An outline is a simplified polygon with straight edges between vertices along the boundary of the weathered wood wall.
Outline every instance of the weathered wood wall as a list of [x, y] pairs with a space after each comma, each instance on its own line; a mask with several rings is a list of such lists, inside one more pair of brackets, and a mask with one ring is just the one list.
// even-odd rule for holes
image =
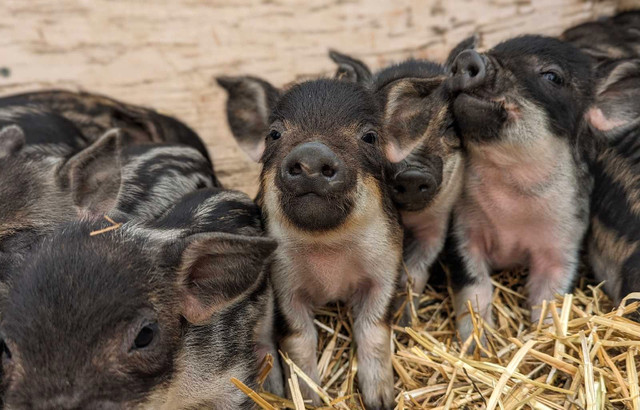
[[280, 85], [301, 77], [331, 72], [333, 66], [326, 54], [329, 47], [360, 57], [374, 68], [410, 56], [442, 60], [452, 46], [473, 32], [481, 34], [481, 45], [486, 47], [511, 36], [523, 33], [559, 34], [566, 27], [619, 9], [640, 6], [640, 0], [394, 0], [58, 0], [3, 0], [0, 4], [0, 41], [2, 48], [0, 67], [0, 92], [4, 94], [53, 87], [94, 91], [130, 102], [147, 105], [180, 118], [195, 128], [208, 144], [222, 180], [227, 186], [255, 193], [258, 169], [236, 146], [228, 130], [224, 113], [224, 94], [212, 79], [215, 75], [255, 74]]

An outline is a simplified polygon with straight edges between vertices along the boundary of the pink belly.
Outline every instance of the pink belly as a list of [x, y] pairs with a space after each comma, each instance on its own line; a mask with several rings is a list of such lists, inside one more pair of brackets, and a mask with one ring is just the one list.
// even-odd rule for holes
[[553, 208], [549, 205], [548, 198], [538, 198], [526, 197], [496, 189], [491, 190], [487, 189], [483, 195], [475, 195], [475, 209], [467, 215], [469, 239], [472, 252], [476, 252], [488, 259], [493, 268], [499, 269], [528, 264], [532, 254], [557, 245], [561, 235], [558, 230], [559, 222]]

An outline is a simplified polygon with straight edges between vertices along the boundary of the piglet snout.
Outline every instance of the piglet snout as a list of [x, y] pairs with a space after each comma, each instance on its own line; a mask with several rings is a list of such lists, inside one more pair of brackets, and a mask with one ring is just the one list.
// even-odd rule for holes
[[484, 82], [487, 70], [485, 58], [484, 58], [474, 50], [465, 50], [458, 55], [455, 59], [451, 69], [453, 76], [451, 83], [452, 91], [456, 91], [460, 92], [475, 88]]
[[402, 209], [411, 210], [415, 210], [423, 208], [435, 195], [438, 187], [436, 179], [432, 174], [416, 169], [408, 169], [395, 176], [392, 196], [395, 203]]
[[287, 156], [283, 162], [280, 172], [280, 176], [285, 188], [294, 195], [302, 195], [310, 193], [321, 195], [338, 194], [344, 189], [347, 170], [342, 161], [329, 147], [319, 142], [308, 142], [296, 146]]

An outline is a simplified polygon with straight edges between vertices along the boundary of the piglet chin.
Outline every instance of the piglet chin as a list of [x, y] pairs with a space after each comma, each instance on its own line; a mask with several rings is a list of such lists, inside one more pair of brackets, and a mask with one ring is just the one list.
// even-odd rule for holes
[[478, 142], [495, 140], [499, 138], [503, 126], [509, 117], [509, 112], [506, 110], [503, 102], [485, 99], [466, 94], [460, 94], [455, 100], [453, 106], [453, 110], [458, 130], [463, 141], [471, 141]]
[[301, 195], [293, 196], [283, 196], [282, 201], [282, 211], [291, 222], [297, 227], [302, 230], [309, 231], [321, 231], [334, 229], [340, 226], [347, 218], [353, 205], [351, 201], [344, 198], [336, 198], [328, 196], [322, 196], [312, 192]]

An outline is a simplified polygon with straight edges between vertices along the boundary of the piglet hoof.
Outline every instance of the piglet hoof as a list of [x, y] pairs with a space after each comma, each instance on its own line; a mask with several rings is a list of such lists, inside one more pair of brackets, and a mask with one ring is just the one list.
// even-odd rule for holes
[[409, 305], [408, 304], [402, 309], [402, 313], [397, 323], [399, 327], [410, 327], [412, 324], [412, 320], [411, 309]]
[[[465, 355], [473, 355], [475, 351], [479, 348], [481, 356], [487, 357], [486, 349], [488, 346], [487, 336], [485, 331], [481, 332], [480, 337], [469, 340], [475, 331], [473, 323], [468, 315], [467, 315], [458, 321], [458, 332], [461, 343], [461, 349]], [[468, 340], [469, 342], [468, 347], [464, 348]], [[478, 339], [481, 346], [478, 346]]]
[[391, 391], [378, 392], [377, 394], [370, 394], [364, 397], [365, 410], [391, 410], [395, 408], [395, 403], [392, 388]]
[[270, 374], [265, 381], [263, 385], [264, 390], [273, 394], [279, 397], [284, 397], [285, 393], [284, 387], [281, 374], [279, 380], [277, 376]]
[[[462, 350], [464, 350], [464, 354], [469, 356], [473, 356], [477, 349], [481, 357], [489, 357], [487, 350], [488, 346], [488, 341], [486, 336], [484, 333], [479, 337], [480, 343], [480, 347], [475, 339], [471, 340], [467, 348], [464, 347], [464, 343], [461, 347]], [[462, 342], [466, 341], [466, 339]]]
[[[408, 303], [406, 297], [399, 297], [395, 303], [395, 307], [394, 311], [396, 312], [404, 305], [402, 309], [402, 314], [398, 320], [397, 325], [401, 327], [408, 327], [412, 326], [413, 322], [413, 318], [412, 309], [411, 305]], [[419, 303], [419, 297], [414, 297], [413, 303], [417, 308], [417, 303]]]
[[388, 377], [381, 377], [383, 373], [387, 373], [382, 368], [374, 377], [366, 378], [366, 381], [362, 379], [363, 374], [359, 374], [359, 386], [360, 390], [366, 410], [388, 410], [395, 408], [393, 378], [391, 368], [388, 372]]
[[[299, 387], [303, 398], [306, 402], [310, 401], [313, 407], [319, 407], [323, 405], [323, 402], [317, 393], [307, 385], [304, 381], [300, 381]], [[290, 400], [292, 396], [288, 388], [288, 392], [287, 396]]]

